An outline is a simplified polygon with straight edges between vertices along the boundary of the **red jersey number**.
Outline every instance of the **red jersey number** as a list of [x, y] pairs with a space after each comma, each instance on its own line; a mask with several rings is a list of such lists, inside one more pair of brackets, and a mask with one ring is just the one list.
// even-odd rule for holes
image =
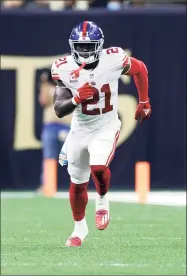
[[107, 55], [108, 54], [118, 53], [119, 51], [120, 50], [116, 47], [112, 47], [114, 48], [109, 48], [105, 51], [107, 51]]
[[55, 63], [55, 64], [58, 69], [62, 64], [66, 64], [67, 62], [67, 60], [65, 56], [64, 58], [62, 58], [58, 59]]
[[90, 105], [97, 104], [99, 101], [99, 92], [94, 86], [93, 89], [94, 94], [92, 99], [89, 99], [83, 102], [82, 105], [82, 112], [83, 114], [92, 115], [99, 115], [100, 113], [100, 109], [98, 108], [96, 108], [92, 110], [87, 110], [87, 105], [92, 104]]
[[113, 105], [110, 104], [111, 94], [110, 88], [109, 84], [102, 85], [101, 92], [105, 93], [105, 106], [106, 107], [102, 108], [102, 112], [100, 112], [100, 108], [95, 108], [91, 110], [87, 110], [87, 105], [93, 105], [98, 103], [100, 98], [98, 89], [94, 87], [93, 86], [94, 95], [92, 99], [89, 99], [82, 103], [82, 113], [88, 115], [100, 115], [101, 113], [103, 114], [113, 110]]

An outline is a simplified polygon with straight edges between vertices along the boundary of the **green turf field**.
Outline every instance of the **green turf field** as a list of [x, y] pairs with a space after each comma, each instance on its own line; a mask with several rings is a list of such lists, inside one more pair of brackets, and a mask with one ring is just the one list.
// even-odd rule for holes
[[107, 230], [101, 232], [95, 228], [94, 219], [94, 201], [88, 205], [87, 215], [90, 232], [88, 237], [84, 244], [81, 248], [68, 248], [64, 247], [65, 241], [71, 233], [73, 229], [73, 223], [68, 200], [64, 199], [46, 199], [39, 197], [28, 199], [1, 199], [1, 235], [2, 241], [1, 256], [1, 275], [95, 275], [123, 275], [127, 274], [131, 275], [135, 274], [144, 275], [186, 275], [186, 211], [185, 207], [168, 207], [143, 205], [120, 203], [111, 203], [111, 222]]

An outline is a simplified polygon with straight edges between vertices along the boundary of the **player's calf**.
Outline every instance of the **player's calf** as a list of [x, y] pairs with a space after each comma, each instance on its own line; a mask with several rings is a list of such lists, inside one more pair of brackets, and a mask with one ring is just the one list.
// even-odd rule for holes
[[105, 195], [107, 192], [109, 188], [110, 183], [111, 175], [110, 169], [104, 165], [91, 165], [91, 172], [93, 180], [95, 184], [96, 190], [99, 195]]
[[96, 226], [99, 230], [103, 230], [108, 226], [110, 218], [109, 202], [108, 195], [107, 193], [109, 188], [111, 175], [110, 169], [103, 165], [92, 165], [91, 168], [91, 172], [93, 180], [95, 184], [97, 193], [96, 200], [96, 213], [95, 218], [96, 222]]

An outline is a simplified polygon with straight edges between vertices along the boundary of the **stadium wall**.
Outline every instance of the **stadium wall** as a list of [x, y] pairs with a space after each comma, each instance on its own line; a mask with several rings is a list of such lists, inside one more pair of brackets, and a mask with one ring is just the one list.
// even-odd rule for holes
[[[127, 53], [145, 62], [149, 70], [150, 98], [153, 110], [151, 120], [139, 126], [133, 119], [137, 101], [137, 92], [133, 81], [128, 77], [124, 77], [120, 80], [119, 89], [119, 114], [122, 121], [122, 130], [115, 157], [111, 165], [112, 171], [112, 189], [132, 189], [134, 185], [134, 172], [135, 162], [145, 160], [151, 163], [151, 183], [153, 189], [185, 189], [186, 185], [186, 104], [187, 100], [186, 87], [186, 8], [165, 8], [130, 9], [119, 12], [109, 12], [102, 10], [92, 10], [88, 12], [45, 12], [5, 11], [1, 13], [1, 39], [0, 48], [2, 55], [1, 59], [0, 90], [0, 118], [1, 122], [0, 135], [0, 185], [2, 189], [10, 190], [23, 189], [33, 189], [38, 187], [41, 167], [41, 147], [40, 136], [42, 124], [42, 110], [37, 101], [39, 76], [43, 69], [50, 66], [55, 59], [69, 52], [68, 38], [71, 30], [76, 24], [83, 20], [95, 21], [103, 29], [105, 37], [105, 47], [119, 46], [127, 50]], [[59, 188], [68, 188], [68, 175], [65, 167], [59, 169]]]

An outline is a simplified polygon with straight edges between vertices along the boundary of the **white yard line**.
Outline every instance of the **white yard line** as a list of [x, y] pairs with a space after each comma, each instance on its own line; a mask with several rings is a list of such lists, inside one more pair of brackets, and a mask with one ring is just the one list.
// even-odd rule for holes
[[[128, 263], [116, 263], [111, 262], [107, 263], [102, 263], [98, 264], [93, 263], [92, 265], [90, 262], [89, 266], [93, 266], [96, 267], [100, 266], [104, 267], [105, 266], [110, 267], [108, 266], [117, 267], [131, 267], [140, 268], [149, 267], [152, 265], [148, 264]], [[19, 267], [17, 266], [28, 267], [34, 267], [39, 265], [38, 263], [34, 263], [30, 262], [29, 263], [25, 262], [8, 263], [5, 262], [4, 264], [2, 261], [2, 267], [6, 267], [7, 266], [9, 267], [14, 266]], [[80, 263], [64, 262], [66, 263], [48, 263], [48, 265], [52, 267], [55, 266], [55, 267], [57, 266], [61, 267], [66, 266], [71, 266], [69, 267], [75, 266], [80, 267]], [[163, 265], [160, 264], [160, 267], [173, 267], [173, 264], [169, 264], [167, 263]], [[180, 267], [186, 267], [186, 265], [182, 264], [180, 264]]]
[[[110, 263], [90, 264], [88, 265], [93, 266], [105, 266], [122, 267], [144, 267], [151, 266], [148, 264], [144, 264], [130, 263], [123, 264], [125, 263], [118, 263], [108, 262]], [[32, 266], [36, 266], [39, 264], [30, 262], [29, 263], [25, 262], [21, 262], [11, 263], [11, 265], [8, 263], [3, 263], [2, 261], [2, 266], [26, 266], [30, 267]], [[80, 266], [80, 263], [64, 262], [66, 263], [61, 262], [63, 263], [56, 263], [58, 264], [53, 263], [51, 264], [47, 264], [50, 266], [72, 266]]]
[[[147, 203], [145, 204], [156, 205], [177, 206], [186, 206], [186, 192], [170, 192], [166, 191], [164, 192], [152, 192], [148, 193], [147, 199]], [[138, 195], [134, 192], [109, 192], [109, 197], [110, 201], [115, 202], [137, 203], [138, 203]], [[4, 199], [4, 198], [8, 199], [19, 198], [19, 199], [32, 198], [37, 196], [37, 194], [33, 192], [1, 192], [1, 198]], [[66, 192], [57, 192], [56, 197], [58, 199], [68, 199], [70, 193]], [[89, 192], [89, 200], [94, 200], [97, 193], [93, 192]]]

